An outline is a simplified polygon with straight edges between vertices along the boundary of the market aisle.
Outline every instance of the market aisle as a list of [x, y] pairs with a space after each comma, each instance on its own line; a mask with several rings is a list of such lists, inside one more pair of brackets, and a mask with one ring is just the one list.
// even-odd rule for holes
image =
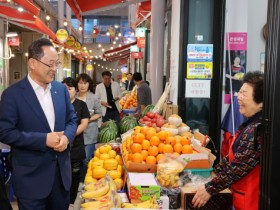
[[[80, 183], [79, 190], [77, 197], [74, 204], [74, 210], [80, 210], [80, 206], [82, 201], [81, 196], [81, 192], [83, 185], [83, 183]], [[15, 200], [11, 203], [13, 210], [19, 210], [16, 199], [13, 199]]]

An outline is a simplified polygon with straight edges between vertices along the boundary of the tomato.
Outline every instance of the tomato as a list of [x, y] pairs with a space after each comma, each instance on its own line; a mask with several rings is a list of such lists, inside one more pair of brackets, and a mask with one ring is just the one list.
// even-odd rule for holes
[[156, 122], [156, 124], [158, 127], [162, 127], [165, 123], [166, 121], [162, 118], [158, 118]]
[[153, 123], [156, 123], [156, 120], [158, 119], [154, 118], [150, 121]]
[[146, 115], [147, 116], [150, 118], [154, 118], [155, 117], [155, 113], [151, 112], [147, 112]]
[[143, 119], [145, 121], [151, 121], [151, 118], [147, 117], [149, 116], [144, 116]]

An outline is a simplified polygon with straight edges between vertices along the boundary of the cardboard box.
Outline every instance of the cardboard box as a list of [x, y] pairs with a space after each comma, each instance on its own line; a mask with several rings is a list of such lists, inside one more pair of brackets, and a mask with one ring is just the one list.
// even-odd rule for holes
[[178, 106], [176, 105], [170, 104], [166, 104], [165, 106], [164, 104], [163, 113], [163, 117], [164, 115], [165, 119], [168, 119], [169, 116], [173, 114], [177, 114], [178, 116]]
[[[207, 202], [205, 206], [201, 207], [200, 210], [232, 210], [232, 195], [229, 189], [225, 189], [216, 195], [211, 197], [209, 201]], [[188, 210], [195, 210], [195, 209], [192, 204], [192, 201], [194, 194], [192, 191], [194, 188], [195, 187], [191, 185], [193, 184], [188, 184], [181, 188], [181, 209]]]
[[130, 199], [131, 203], [137, 203], [148, 200], [149, 199], [153, 196], [155, 195], [158, 200], [160, 197], [160, 193], [161, 189], [156, 180], [153, 173], [128, 173], [127, 185], [128, 189], [128, 195]]

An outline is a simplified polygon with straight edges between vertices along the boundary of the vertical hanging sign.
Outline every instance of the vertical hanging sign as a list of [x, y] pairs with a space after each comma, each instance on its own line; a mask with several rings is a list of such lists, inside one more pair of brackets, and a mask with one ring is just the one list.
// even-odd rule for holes
[[[225, 90], [225, 103], [228, 104], [230, 103], [230, 95], [238, 92], [242, 85], [243, 78], [245, 73], [246, 73], [246, 65], [247, 43], [247, 33], [245, 32], [230, 32], [226, 34], [226, 69]], [[231, 79], [231, 84], [230, 82]]]

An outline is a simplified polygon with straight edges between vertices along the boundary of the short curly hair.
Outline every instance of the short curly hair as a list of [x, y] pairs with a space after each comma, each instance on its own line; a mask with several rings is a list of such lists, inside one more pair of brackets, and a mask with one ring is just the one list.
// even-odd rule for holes
[[263, 102], [263, 88], [264, 74], [260, 71], [252, 71], [254, 72], [249, 72], [245, 74], [243, 81], [243, 83], [246, 83], [252, 86], [253, 88], [253, 100], [258, 104]]

